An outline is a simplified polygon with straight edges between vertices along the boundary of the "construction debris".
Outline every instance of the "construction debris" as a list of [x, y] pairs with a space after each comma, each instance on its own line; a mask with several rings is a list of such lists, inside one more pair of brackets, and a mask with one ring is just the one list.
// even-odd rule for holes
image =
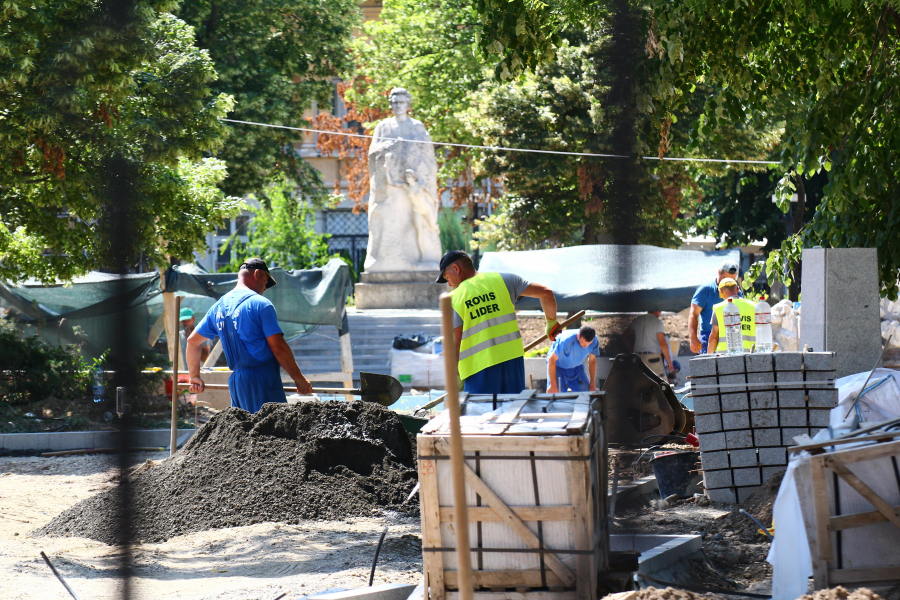
[[129, 477], [129, 515], [118, 489], [103, 492], [77, 504], [34, 533], [38, 535], [86, 537], [113, 545], [122, 534], [115, 523], [131, 521], [131, 540], [156, 543], [186, 533], [265, 522], [297, 523], [311, 519], [338, 519], [356, 516], [374, 516], [387, 509], [414, 514], [419, 510], [415, 499], [401, 507], [417, 480], [413, 450], [406, 432], [396, 414], [372, 402], [305, 402], [297, 405], [267, 404], [255, 415], [233, 407], [214, 416], [175, 456]]

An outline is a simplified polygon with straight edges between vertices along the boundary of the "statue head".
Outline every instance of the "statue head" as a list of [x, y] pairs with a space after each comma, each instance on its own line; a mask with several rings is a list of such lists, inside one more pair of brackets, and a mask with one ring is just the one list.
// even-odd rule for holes
[[411, 105], [411, 94], [404, 88], [393, 88], [390, 93], [389, 100], [395, 116], [399, 120], [404, 120]]

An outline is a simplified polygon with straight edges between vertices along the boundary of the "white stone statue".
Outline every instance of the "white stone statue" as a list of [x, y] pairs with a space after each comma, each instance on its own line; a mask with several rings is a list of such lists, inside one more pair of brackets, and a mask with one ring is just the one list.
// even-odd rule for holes
[[395, 116], [380, 123], [375, 129], [368, 156], [370, 183], [368, 206], [369, 238], [364, 270], [368, 272], [437, 271], [441, 254], [441, 247], [437, 223], [439, 204], [437, 193], [437, 165], [432, 144], [414, 142], [419, 141], [431, 142], [431, 138], [420, 121], [408, 117], [411, 95], [402, 87], [391, 90], [390, 101]]

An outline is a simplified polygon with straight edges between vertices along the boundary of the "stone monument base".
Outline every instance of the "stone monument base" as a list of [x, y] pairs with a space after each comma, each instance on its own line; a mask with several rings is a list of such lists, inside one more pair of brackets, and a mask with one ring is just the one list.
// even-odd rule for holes
[[356, 308], [363, 310], [370, 309], [438, 309], [440, 294], [451, 291], [448, 285], [434, 283], [439, 271], [403, 271], [401, 272], [387, 272], [361, 273], [361, 281], [355, 287]]

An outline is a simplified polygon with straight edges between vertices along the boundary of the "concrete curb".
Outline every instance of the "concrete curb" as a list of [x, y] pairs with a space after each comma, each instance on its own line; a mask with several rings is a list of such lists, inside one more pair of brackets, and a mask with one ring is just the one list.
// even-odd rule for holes
[[[0, 449], [6, 450], [37, 451], [57, 451], [81, 449], [102, 449], [116, 447], [118, 431], [88, 431], [82, 432], [25, 433], [0, 434]], [[130, 441], [133, 447], [168, 447], [170, 440], [170, 429], [156, 429], [154, 430], [137, 430], [130, 432]], [[178, 429], [179, 443], [190, 438], [196, 430], [192, 429]]]
[[682, 559], [702, 549], [702, 536], [698, 535], [629, 534], [610, 534], [610, 550], [615, 551], [640, 551], [638, 575], [652, 575], [673, 565]]
[[[631, 503], [639, 500], [645, 497], [651, 497], [655, 498], [659, 496], [658, 488], [655, 476], [648, 476], [637, 480], [633, 482], [626, 482], [620, 481], [617, 488], [616, 501], [618, 507], [622, 502]], [[610, 482], [608, 485], [610, 499], [612, 494], [612, 486]]]

